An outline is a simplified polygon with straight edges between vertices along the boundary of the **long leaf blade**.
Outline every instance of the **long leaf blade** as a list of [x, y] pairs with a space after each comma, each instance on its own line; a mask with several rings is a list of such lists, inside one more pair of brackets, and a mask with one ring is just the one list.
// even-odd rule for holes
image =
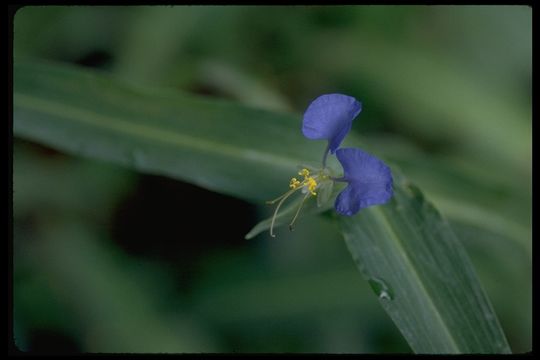
[[[43, 143], [70, 153], [116, 162], [145, 172], [165, 175], [194, 183], [209, 189], [251, 200], [261, 202], [286, 190], [291, 174], [296, 174], [296, 166], [303, 161], [315, 161], [325, 144], [305, 141], [298, 129], [299, 118], [294, 115], [264, 111], [218, 100], [209, 100], [168, 91], [140, 89], [125, 85], [111, 78], [86, 70], [39, 62], [17, 61], [14, 68], [14, 135]], [[246, 169], [251, 173], [246, 177]]]
[[369, 208], [352, 217], [341, 217], [342, 231], [348, 247], [363, 276], [368, 280], [379, 297], [381, 303], [416, 353], [510, 353], [509, 347], [491, 305], [478, 281], [474, 270], [463, 248], [447, 223], [416, 187], [395, 172], [394, 197], [387, 205]]

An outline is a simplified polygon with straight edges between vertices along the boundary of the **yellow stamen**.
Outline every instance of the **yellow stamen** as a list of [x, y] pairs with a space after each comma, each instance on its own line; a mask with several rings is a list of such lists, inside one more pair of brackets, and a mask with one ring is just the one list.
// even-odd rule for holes
[[275, 234], [273, 233], [273, 229], [276, 217], [279, 210], [279, 209], [285, 200], [293, 193], [298, 189], [292, 189], [283, 195], [283, 197], [277, 205], [273, 215], [270, 227], [270, 235], [275, 238]]
[[312, 195], [316, 195], [315, 188], [316, 190], [317, 185], [318, 185], [316, 181], [313, 177], [309, 177], [308, 179], [307, 177], [307, 184], [306, 184], [309, 191]]
[[302, 207], [306, 200], [309, 196], [311, 194], [307, 193], [300, 204], [290, 224], [289, 225], [289, 230], [292, 231], [294, 230], [293, 225], [299, 214]]
[[289, 185], [290, 188], [294, 189], [298, 188], [301, 183], [301, 182], [296, 179], [297, 178], [292, 178]]
[[289, 186], [291, 190], [288, 191], [284, 194], [273, 200], [265, 202], [268, 204], [272, 204], [279, 201], [278, 205], [277, 205], [273, 215], [270, 227], [270, 236], [275, 237], [273, 229], [277, 215], [281, 206], [288, 197], [293, 194], [296, 190], [302, 189], [306, 194], [300, 204], [289, 226], [292, 232], [293, 225], [297, 218], [304, 203], [310, 195], [316, 196], [317, 194], [315, 191], [318, 185], [317, 180], [320, 176], [319, 174], [314, 176], [310, 176], [309, 170], [304, 168], [298, 174], [304, 177], [304, 181], [300, 181], [294, 177], [290, 181]]
[[277, 198], [274, 199], [269, 201], [265, 201], [267, 202], [265, 203], [270, 205], [273, 204], [278, 201], [287, 196], [291, 194], [299, 188], [295, 188], [288, 191]]

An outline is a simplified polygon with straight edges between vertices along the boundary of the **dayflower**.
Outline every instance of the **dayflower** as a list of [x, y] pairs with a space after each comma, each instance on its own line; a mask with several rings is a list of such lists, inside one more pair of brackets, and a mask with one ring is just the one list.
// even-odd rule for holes
[[[274, 237], [273, 228], [278, 211], [285, 200], [298, 190], [305, 194], [289, 226], [291, 230], [294, 223], [305, 201], [312, 196], [317, 196], [318, 188], [325, 193], [332, 188], [333, 182], [347, 182], [347, 187], [337, 196], [334, 207], [340, 215], [350, 216], [355, 214], [363, 208], [385, 203], [393, 196], [393, 182], [390, 168], [376, 157], [360, 149], [354, 148], [338, 148], [345, 137], [350, 130], [354, 119], [361, 112], [362, 104], [352, 97], [340, 94], [327, 94], [319, 97], [310, 104], [304, 114], [302, 129], [303, 135], [310, 139], [323, 139], [328, 141], [320, 169], [310, 169], [304, 168], [297, 174], [304, 177], [302, 181], [292, 177], [289, 184], [290, 190], [278, 198], [267, 203], [272, 204], [278, 202], [271, 221], [270, 234]], [[343, 177], [333, 177], [330, 169], [325, 166], [328, 153], [335, 154], [343, 169]], [[317, 205], [321, 206], [319, 198]]]

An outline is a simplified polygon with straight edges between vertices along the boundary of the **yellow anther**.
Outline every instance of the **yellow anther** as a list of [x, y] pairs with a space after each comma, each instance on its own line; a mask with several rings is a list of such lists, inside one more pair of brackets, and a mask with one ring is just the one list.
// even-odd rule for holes
[[298, 175], [304, 176], [306, 178], [308, 177], [310, 173], [309, 170], [308, 170], [306, 168], [302, 169], [302, 170], [298, 172]]
[[292, 178], [290, 182], [290, 188], [295, 189], [302, 183], [295, 178]]
[[307, 187], [310, 192], [312, 195], [316, 195], [316, 194], [315, 190], [317, 186], [317, 182], [316, 181], [313, 177], [309, 177], [308, 179], [307, 177]]

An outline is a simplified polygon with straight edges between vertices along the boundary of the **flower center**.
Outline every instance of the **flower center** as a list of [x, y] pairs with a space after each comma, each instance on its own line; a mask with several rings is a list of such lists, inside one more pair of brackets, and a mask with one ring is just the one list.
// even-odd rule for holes
[[312, 195], [316, 196], [317, 194], [315, 191], [318, 185], [316, 178], [320, 176], [310, 176], [310, 173], [308, 169], [304, 168], [297, 174], [304, 177], [303, 181], [299, 181], [299, 180], [293, 177], [290, 181], [289, 187], [294, 190], [298, 189], [303, 187], [302, 191], [305, 192], [309, 191]]
[[315, 190], [322, 186], [326, 181], [332, 181], [327, 169], [322, 169], [312, 176], [310, 172], [307, 168], [303, 168], [298, 173], [298, 175], [303, 176], [303, 180], [301, 181], [294, 177], [291, 179], [289, 184], [290, 190], [276, 199], [266, 202], [269, 204], [273, 204], [278, 201], [279, 201], [274, 212], [270, 228], [270, 233], [272, 237], [276, 237], [273, 233], [273, 228], [278, 211], [285, 200], [299, 189], [305, 195], [300, 203], [298, 208], [289, 226], [290, 230], [293, 230], [293, 225], [299, 214], [305, 201], [311, 196], [317, 196], [317, 192]]

